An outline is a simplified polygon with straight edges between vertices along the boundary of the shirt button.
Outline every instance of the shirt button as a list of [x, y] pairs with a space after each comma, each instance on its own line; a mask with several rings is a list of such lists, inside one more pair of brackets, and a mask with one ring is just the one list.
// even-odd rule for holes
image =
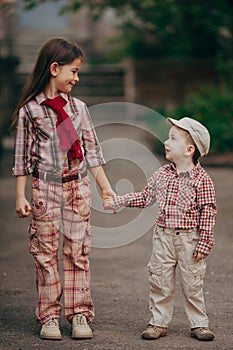
[[67, 174], [68, 172], [68, 170], [64, 170], [64, 174]]
[[177, 237], [180, 233], [178, 230], [176, 233]]

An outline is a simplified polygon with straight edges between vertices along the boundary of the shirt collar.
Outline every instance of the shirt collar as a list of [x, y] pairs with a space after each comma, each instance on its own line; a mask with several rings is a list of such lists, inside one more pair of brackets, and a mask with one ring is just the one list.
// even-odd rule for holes
[[[41, 104], [47, 99], [48, 99], [48, 98], [44, 92], [42, 92], [35, 97], [37, 98], [35, 98], [38, 103]], [[69, 102], [69, 98], [67, 94], [61, 92], [59, 95], [61, 95], [63, 99], [64, 98], [67, 101], [65, 102]]]
[[[197, 163], [192, 169], [185, 172], [180, 173], [179, 175], [186, 176], [192, 178], [200, 172], [201, 168], [201, 166], [199, 162], [197, 162]], [[174, 163], [171, 163], [170, 166], [171, 170], [177, 174], [177, 172], [176, 167]]]

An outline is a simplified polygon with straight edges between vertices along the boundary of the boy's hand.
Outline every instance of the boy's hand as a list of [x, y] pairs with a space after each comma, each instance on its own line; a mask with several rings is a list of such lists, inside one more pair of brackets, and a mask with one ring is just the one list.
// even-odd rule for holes
[[196, 260], [197, 261], [205, 259], [207, 256], [207, 255], [200, 253], [196, 251], [193, 253], [193, 255]]
[[27, 200], [26, 198], [20, 198], [16, 200], [16, 212], [19, 218], [24, 218], [28, 216], [31, 212], [32, 210], [30, 204]]

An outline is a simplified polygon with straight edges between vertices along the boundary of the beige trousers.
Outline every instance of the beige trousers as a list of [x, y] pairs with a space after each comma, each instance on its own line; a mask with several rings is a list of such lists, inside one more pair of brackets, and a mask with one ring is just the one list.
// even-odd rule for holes
[[179, 266], [179, 271], [183, 297], [185, 310], [192, 329], [198, 327], [208, 327], [208, 317], [206, 313], [203, 294], [203, 281], [206, 268], [206, 264], [205, 260], [195, 261], [193, 254], [199, 236], [196, 229], [184, 230], [156, 227], [153, 236], [153, 249], [151, 258], [148, 265], [150, 289], [149, 302], [150, 311], [152, 312], [152, 317], [149, 323], [156, 326], [163, 327], [167, 327], [172, 318], [175, 298], [176, 276], [176, 267]]

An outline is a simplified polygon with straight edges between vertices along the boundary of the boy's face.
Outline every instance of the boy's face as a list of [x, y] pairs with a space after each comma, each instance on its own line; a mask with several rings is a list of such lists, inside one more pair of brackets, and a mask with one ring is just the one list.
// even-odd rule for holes
[[189, 136], [187, 132], [184, 130], [175, 126], [172, 126], [169, 131], [169, 138], [164, 142], [166, 158], [168, 160], [175, 163], [180, 162], [190, 156], [190, 145], [195, 151], [195, 147], [190, 143], [188, 141]]

